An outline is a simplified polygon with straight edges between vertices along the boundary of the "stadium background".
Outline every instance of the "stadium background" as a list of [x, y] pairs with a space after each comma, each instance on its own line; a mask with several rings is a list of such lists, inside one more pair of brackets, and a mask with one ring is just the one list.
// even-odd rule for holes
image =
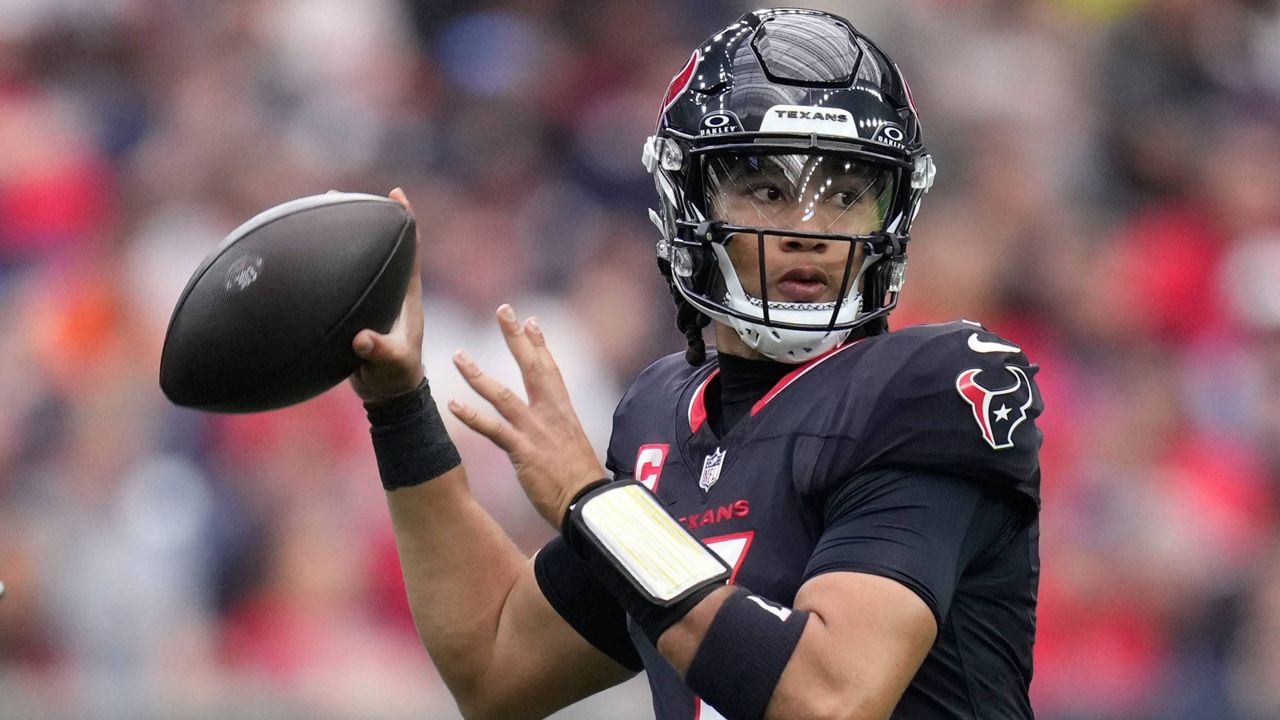
[[[425, 239], [428, 366], [440, 397], [463, 392], [444, 358], [457, 346], [512, 373], [489, 317], [501, 300], [540, 315], [597, 444], [624, 384], [649, 361], [682, 345], [652, 259], [651, 184], [638, 159], [663, 89], [695, 43], [748, 8], [736, 2], [509, 0], [400, 4], [391, 0], [5, 0], [0, 3], [0, 577], [10, 588], [0, 607], [0, 718], [453, 718], [457, 713], [419, 646], [408, 615], [360, 406], [345, 386], [298, 408], [259, 416], [214, 417], [172, 408], [157, 391], [158, 352], [173, 300], [202, 255], [242, 219], [286, 199], [336, 188], [381, 193], [402, 184], [417, 207]], [[1280, 717], [1280, 38], [1280, 3], [1272, 0], [851, 0], [818, 4], [845, 14], [885, 45], [911, 79], [941, 174], [919, 223], [898, 324], [972, 318], [1020, 342], [1042, 366], [1045, 497], [1040, 627], [1033, 695], [1042, 720], [1259, 719]], [[550, 534], [526, 507], [503, 457], [472, 434], [460, 437], [476, 491], [527, 550]], [[635, 681], [559, 717], [650, 718], [646, 687]]]

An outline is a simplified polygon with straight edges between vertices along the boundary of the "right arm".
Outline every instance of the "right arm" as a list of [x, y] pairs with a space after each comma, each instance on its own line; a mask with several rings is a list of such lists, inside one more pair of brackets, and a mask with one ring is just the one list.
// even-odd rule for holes
[[387, 496], [410, 605], [422, 641], [466, 718], [538, 718], [619, 682], [634, 674], [586, 641], [559, 616], [543, 595], [534, 576], [533, 566], [491, 517], [479, 505], [468, 488], [464, 467], [460, 466], [421, 485], [387, 492]]
[[[534, 575], [533, 565], [470, 493], [464, 468], [460, 465], [424, 482], [386, 492], [411, 611], [422, 641], [464, 715], [469, 718], [538, 718], [629, 677], [633, 673], [593, 646], [565, 622], [545, 598]], [[363, 362], [351, 379], [352, 388], [370, 406], [413, 390], [423, 378], [421, 357], [423, 322], [420, 273], [417, 260], [397, 323], [386, 335], [363, 329], [353, 340], [353, 349]], [[399, 188], [390, 197], [410, 206]]]

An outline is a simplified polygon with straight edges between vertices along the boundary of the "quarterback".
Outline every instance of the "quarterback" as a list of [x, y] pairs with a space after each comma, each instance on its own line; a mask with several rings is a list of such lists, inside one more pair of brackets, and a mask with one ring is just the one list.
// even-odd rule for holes
[[[670, 83], [642, 158], [656, 185], [657, 264], [671, 291], [687, 351], [656, 361], [636, 379], [617, 408], [604, 468], [581, 428], [541, 327], [504, 304], [496, 320], [523, 375], [524, 396], [498, 383], [460, 351], [455, 366], [493, 411], [450, 400], [448, 411], [508, 452], [529, 502], [561, 534], [529, 560], [475, 501], [423, 374], [421, 288], [415, 274], [395, 329], [386, 334], [363, 330], [352, 345], [363, 361], [351, 384], [366, 404], [411, 606], [422, 640], [466, 717], [539, 718], [645, 670], [658, 720], [795, 718], [1028, 719], [1038, 574], [1040, 398], [1034, 366], [1016, 344], [968, 321], [889, 330], [887, 319], [904, 284], [911, 225], [935, 174], [908, 86], [893, 60], [843, 18], [807, 9], [750, 12], [700, 45]], [[715, 350], [702, 344], [706, 326], [713, 326]]]

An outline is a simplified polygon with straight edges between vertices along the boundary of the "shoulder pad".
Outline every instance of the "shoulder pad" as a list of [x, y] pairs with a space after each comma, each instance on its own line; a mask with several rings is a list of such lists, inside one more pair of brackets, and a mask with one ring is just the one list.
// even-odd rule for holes
[[[655, 427], [664, 429], [675, 427], [674, 418], [681, 405], [681, 398], [693, 380], [706, 376], [716, 365], [710, 362], [700, 367], [691, 367], [685, 359], [683, 351], [663, 357], [646, 368], [627, 389], [614, 412], [612, 434], [606, 460], [606, 467], [616, 475], [630, 473], [636, 444], [639, 437], [637, 428], [652, 432]], [[708, 353], [709, 360], [715, 357], [712, 353]]]
[[1040, 431], [1035, 423], [1044, 405], [1034, 379], [1037, 369], [1017, 345], [971, 322], [954, 322], [911, 327], [872, 338], [857, 362], [856, 379], [851, 379], [849, 392], [858, 396], [847, 401], [846, 427], [856, 442], [846, 449], [844, 468], [834, 475], [847, 478], [869, 470], [889, 468], [926, 470], [961, 476], [1018, 492], [1038, 505]]

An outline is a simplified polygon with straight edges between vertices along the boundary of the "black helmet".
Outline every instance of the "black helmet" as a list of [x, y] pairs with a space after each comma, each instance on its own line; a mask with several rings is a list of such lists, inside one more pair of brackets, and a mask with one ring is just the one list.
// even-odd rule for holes
[[[919, 121], [908, 86], [892, 59], [842, 17], [802, 8], [751, 11], [703, 43], [673, 79], [664, 97], [655, 134], [645, 142], [643, 161], [656, 182], [660, 209], [649, 214], [664, 236], [657, 244], [659, 267], [672, 286], [686, 334], [693, 340], [688, 309], [733, 327], [749, 347], [777, 361], [800, 363], [842, 343], [855, 328], [881, 326], [903, 283], [910, 226], [934, 177], [934, 166], [923, 145]], [[801, 249], [839, 247], [843, 265], [833, 273], [814, 268], [810, 276], [797, 275], [794, 295], [769, 297], [770, 276], [765, 264], [766, 237]]]

